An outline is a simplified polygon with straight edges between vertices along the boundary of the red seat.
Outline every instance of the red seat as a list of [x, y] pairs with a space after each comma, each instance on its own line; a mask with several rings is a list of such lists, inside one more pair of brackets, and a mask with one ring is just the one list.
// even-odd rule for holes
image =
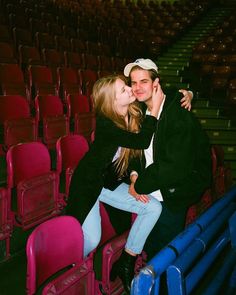
[[81, 53], [85, 53], [87, 50], [86, 46], [86, 42], [83, 40], [75, 38], [73, 38], [71, 39], [72, 51], [74, 52]]
[[71, 51], [71, 44], [70, 39], [66, 38], [68, 37], [60, 36], [55, 36], [55, 45], [57, 50], [62, 52], [67, 51]]
[[12, 220], [10, 214], [10, 194], [8, 189], [1, 187], [0, 190], [0, 241], [4, 242], [5, 243], [4, 250], [5, 248], [4, 258], [6, 259], [9, 257], [10, 253], [10, 236], [12, 232], [13, 225]]
[[99, 63], [98, 56], [94, 54], [89, 53], [85, 53], [84, 56], [85, 68], [91, 70], [98, 71], [99, 69]]
[[29, 101], [30, 97], [29, 90], [27, 83], [25, 81], [23, 73], [19, 65], [17, 64], [0, 64], [0, 84], [2, 89], [2, 93], [5, 95], [15, 95], [15, 94], [24, 96], [25, 98], [26, 96]]
[[36, 45], [39, 50], [42, 51], [43, 48], [56, 48], [55, 42], [53, 36], [48, 33], [44, 31], [45, 32], [36, 32], [35, 37], [36, 41]]
[[69, 119], [68, 115], [64, 112], [63, 105], [62, 101], [59, 96], [51, 95], [37, 95], [35, 99], [36, 119], [40, 127], [42, 127], [40, 134], [42, 133], [43, 141], [49, 149], [55, 149], [56, 142], [58, 138], [70, 133]]
[[74, 94], [76, 95], [68, 95], [66, 99], [67, 99], [67, 102], [69, 111], [69, 115], [72, 123], [73, 129], [75, 134], [82, 134], [90, 143], [91, 139], [91, 135], [94, 130], [95, 130], [96, 126], [96, 121], [95, 114], [91, 109], [88, 98], [87, 96], [78, 94]]
[[17, 63], [17, 61], [14, 52], [13, 45], [7, 42], [1, 42], [0, 40], [0, 63]]
[[51, 68], [46, 66], [36, 65], [30, 65], [28, 69], [28, 75], [29, 83], [31, 94], [32, 99], [34, 99], [36, 95], [46, 95], [44, 94], [58, 95], [56, 83], [53, 80], [53, 76]]
[[25, 71], [25, 69], [30, 65], [41, 65], [44, 63], [42, 62], [40, 54], [37, 48], [33, 46], [24, 45], [20, 45], [18, 48], [19, 54], [19, 64], [24, 73]]
[[74, 217], [68, 216], [60, 216], [47, 221], [41, 224], [33, 231], [28, 240], [26, 249], [27, 259], [27, 280], [26, 284], [27, 288], [27, 295], [34, 295], [41, 285], [42, 287], [42, 294], [59, 294], [70, 295], [72, 294], [95, 295], [95, 283], [92, 257], [83, 258], [83, 245], [84, 245], [82, 228], [78, 221]]
[[12, 146], [8, 151], [6, 156], [7, 162], [7, 185], [12, 193], [12, 211], [15, 217], [15, 225], [22, 227], [24, 230], [32, 227], [54, 216], [59, 214], [63, 205], [63, 196], [59, 192], [59, 174], [55, 171], [51, 170], [51, 161], [49, 152], [47, 148], [43, 143], [37, 142], [29, 142]]
[[56, 144], [57, 158], [57, 170], [58, 172], [61, 176], [61, 183], [64, 187], [63, 192], [65, 192], [68, 197], [70, 183], [73, 172], [79, 162], [83, 157], [89, 149], [89, 146], [87, 141], [83, 136], [74, 134], [73, 135], [71, 134], [72, 135], [67, 135], [60, 138], [58, 140]]
[[15, 48], [18, 48], [20, 44], [21, 45], [28, 46], [33, 46], [32, 34], [31, 34], [30, 30], [17, 27], [13, 28], [13, 35], [15, 46]]
[[13, 41], [11, 35], [9, 31], [9, 27], [8, 26], [4, 24], [0, 24], [0, 40], [1, 42], [5, 42], [12, 43], [13, 45]]
[[65, 63], [67, 67], [72, 67], [78, 69], [84, 69], [85, 65], [84, 59], [84, 55], [83, 53], [75, 52], [66, 51], [64, 52], [65, 58]]
[[7, 149], [11, 146], [20, 142], [37, 141], [37, 135], [38, 137], [37, 128], [37, 123], [35, 118], [31, 116], [29, 103], [24, 97], [17, 95], [7, 95], [3, 96], [0, 96], [0, 124], [3, 130], [3, 144]]
[[97, 81], [98, 77], [97, 71], [89, 69], [85, 69], [87, 70], [81, 70], [80, 73], [81, 77], [82, 87], [83, 94], [88, 95], [86, 96], [90, 97], [92, 93], [92, 89], [95, 82]]
[[58, 84], [60, 96], [65, 100], [68, 94], [82, 94], [81, 83], [78, 71], [75, 69], [71, 67], [61, 67], [60, 69], [59, 67], [57, 71], [58, 75]]

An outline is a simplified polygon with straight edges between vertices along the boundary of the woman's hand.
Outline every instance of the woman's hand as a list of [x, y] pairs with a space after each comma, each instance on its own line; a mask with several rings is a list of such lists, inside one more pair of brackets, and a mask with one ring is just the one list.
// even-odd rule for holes
[[137, 200], [135, 201], [140, 201], [144, 203], [148, 203], [149, 202], [149, 198], [148, 196], [143, 194], [139, 194], [135, 191], [134, 184], [133, 182], [132, 182], [129, 187], [129, 191], [128, 191], [130, 195], [131, 195]]
[[153, 83], [152, 101], [152, 104], [151, 115], [157, 117], [159, 113], [160, 107], [163, 101], [165, 96], [159, 83], [159, 81], [157, 78]]
[[180, 89], [179, 92], [180, 92], [184, 95], [182, 99], [180, 100], [181, 104], [181, 107], [183, 107], [189, 111], [190, 111], [192, 106], [191, 107], [191, 102], [193, 98], [193, 93], [191, 91], [183, 90], [185, 89]]

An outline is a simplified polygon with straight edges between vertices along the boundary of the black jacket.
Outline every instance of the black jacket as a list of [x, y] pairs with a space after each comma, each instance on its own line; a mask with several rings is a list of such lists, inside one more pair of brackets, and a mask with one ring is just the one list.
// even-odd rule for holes
[[139, 176], [135, 184], [135, 188], [138, 193], [149, 194], [156, 190], [160, 189], [165, 203], [171, 210], [177, 210], [185, 207], [185, 208], [198, 201], [205, 189], [211, 186], [211, 155], [208, 137], [202, 128], [198, 119], [190, 112], [180, 106], [180, 95], [177, 91], [174, 94], [166, 92], [166, 98], [161, 115], [159, 119], [153, 142], [154, 163], [145, 169], [144, 163], [141, 167], [135, 169], [139, 170]]
[[103, 172], [107, 165], [112, 162], [112, 160], [119, 146], [120, 147], [124, 147], [138, 149], [144, 149], [149, 146], [152, 136], [156, 128], [157, 122], [156, 118], [152, 116], [147, 116], [143, 122], [140, 132], [136, 134], [120, 129], [109, 119], [103, 116], [97, 116], [95, 140], [88, 151], [75, 170], [72, 177], [69, 194], [68, 203], [66, 209], [66, 213], [75, 216], [82, 223], [93, 206], [99, 195], [103, 187]]

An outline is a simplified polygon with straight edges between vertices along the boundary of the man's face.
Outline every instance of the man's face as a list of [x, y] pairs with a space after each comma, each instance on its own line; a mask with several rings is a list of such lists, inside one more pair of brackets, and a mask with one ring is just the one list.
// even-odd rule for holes
[[138, 101], [143, 102], [145, 102], [151, 99], [152, 95], [153, 87], [153, 82], [148, 71], [149, 70], [139, 69], [134, 69], [130, 74], [131, 86], [134, 94]]

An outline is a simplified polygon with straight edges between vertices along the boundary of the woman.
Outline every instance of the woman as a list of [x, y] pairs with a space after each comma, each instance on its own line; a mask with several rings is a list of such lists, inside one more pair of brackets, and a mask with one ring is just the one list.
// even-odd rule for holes
[[[99, 209], [99, 201], [108, 203], [114, 207], [137, 214], [137, 217], [132, 227], [128, 238], [126, 247], [129, 252], [135, 255], [140, 253], [147, 237], [157, 220], [161, 212], [161, 205], [157, 200], [151, 199], [147, 202], [137, 202], [136, 199], [130, 196], [129, 200], [122, 199], [122, 195], [115, 200], [109, 200], [109, 198], [99, 199], [99, 196], [102, 190], [107, 190], [103, 187], [106, 180], [104, 177], [104, 172], [107, 166], [114, 161], [113, 157], [117, 154], [115, 162], [116, 171], [120, 177], [124, 174], [128, 166], [128, 158], [141, 155], [141, 150], [148, 147], [157, 124], [156, 117], [163, 99], [163, 93], [154, 90], [153, 101], [154, 106], [151, 114], [144, 119], [140, 129], [140, 124], [142, 117], [142, 113], [136, 102], [132, 91], [130, 87], [126, 85], [124, 76], [110, 76], [101, 79], [96, 82], [93, 89], [94, 106], [96, 114], [96, 128], [95, 139], [88, 152], [80, 162], [73, 174], [66, 211], [68, 215], [73, 215], [81, 222], [84, 234], [84, 256], [88, 255], [99, 243], [101, 236], [101, 225]], [[137, 230], [142, 222], [142, 228], [146, 228], [142, 232]]]

